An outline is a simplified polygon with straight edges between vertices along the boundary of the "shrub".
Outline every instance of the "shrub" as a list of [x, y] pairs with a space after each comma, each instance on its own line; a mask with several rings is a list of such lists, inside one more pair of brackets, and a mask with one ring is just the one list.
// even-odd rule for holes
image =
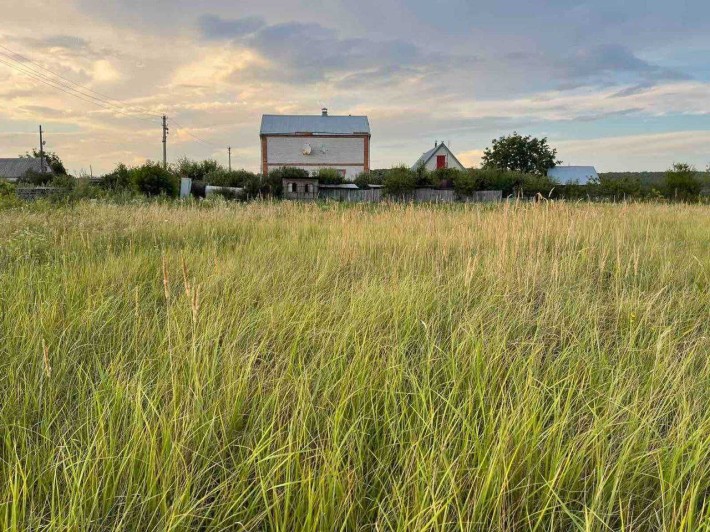
[[134, 189], [134, 184], [131, 178], [131, 172], [125, 164], [119, 163], [115, 169], [110, 173], [103, 176], [100, 182], [101, 187], [107, 190], [114, 191], [122, 191]]
[[666, 196], [672, 199], [682, 201], [688, 201], [697, 200], [702, 189], [702, 183], [695, 168], [690, 165], [682, 163], [675, 163], [671, 169], [666, 172], [665, 181], [665, 190]]
[[214, 160], [194, 161], [187, 158], [188, 157], [183, 157], [172, 167], [173, 171], [180, 177], [190, 178], [194, 181], [206, 181], [207, 176], [215, 172], [225, 170]]
[[179, 181], [177, 176], [168, 170], [163, 168], [160, 164], [148, 161], [143, 165], [131, 170], [132, 179], [139, 191], [148, 196], [156, 196], [163, 195], [171, 197], [177, 197], [179, 193]]
[[320, 184], [333, 185], [343, 184], [346, 181], [344, 177], [338, 170], [331, 168], [322, 168], [315, 172], [314, 173], [314, 177], [317, 177], [320, 183]]
[[32, 171], [28, 171], [22, 176], [18, 179], [18, 183], [27, 184], [35, 186], [48, 186], [54, 177], [54, 174], [50, 173], [43, 173]]
[[384, 180], [387, 170], [380, 169], [376, 169], [368, 172], [363, 172], [358, 175], [355, 179], [354, 183], [361, 189], [368, 189], [370, 185], [383, 185]]
[[229, 171], [222, 168], [218, 168], [205, 176], [204, 181], [207, 184], [212, 186], [233, 187], [243, 187], [245, 182], [255, 177], [255, 174], [244, 169], [232, 171]]
[[384, 176], [383, 183], [385, 193], [392, 196], [402, 196], [410, 194], [417, 186], [417, 175], [407, 167], [403, 165], [388, 170]]
[[440, 168], [429, 173], [429, 179], [433, 186], [446, 189], [454, 187], [454, 182], [459, 178], [459, 174], [466, 174], [456, 168]]

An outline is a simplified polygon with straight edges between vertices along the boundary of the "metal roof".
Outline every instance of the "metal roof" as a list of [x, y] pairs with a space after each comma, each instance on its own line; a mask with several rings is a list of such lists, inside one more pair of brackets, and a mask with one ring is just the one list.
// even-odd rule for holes
[[[24, 176], [29, 172], [41, 173], [41, 161], [37, 158], [0, 158], [0, 177], [8, 179], [15, 180]], [[48, 163], [45, 162], [45, 173], [52, 173]]]
[[592, 166], [557, 166], [548, 170], [547, 175], [562, 184], [568, 184], [572, 183], [583, 184], [587, 184], [590, 180], [599, 178], [596, 169]]
[[260, 135], [285, 135], [302, 133], [332, 135], [370, 134], [369, 122], [367, 116], [297, 115], [263, 115]]

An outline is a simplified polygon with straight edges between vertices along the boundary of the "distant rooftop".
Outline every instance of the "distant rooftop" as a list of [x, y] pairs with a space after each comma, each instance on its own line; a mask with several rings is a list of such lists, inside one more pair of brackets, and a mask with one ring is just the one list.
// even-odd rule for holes
[[[37, 158], [0, 158], [0, 178], [15, 180], [25, 176], [29, 172], [41, 173], [41, 161]], [[45, 173], [50, 173], [51, 169], [45, 160]]]
[[367, 116], [330, 116], [325, 109], [322, 115], [263, 115], [260, 134], [265, 135], [313, 134], [336, 135], [370, 134], [369, 122]]
[[568, 184], [572, 183], [583, 184], [587, 184], [590, 180], [599, 178], [596, 169], [592, 166], [557, 166], [548, 170], [547, 175], [562, 184]]

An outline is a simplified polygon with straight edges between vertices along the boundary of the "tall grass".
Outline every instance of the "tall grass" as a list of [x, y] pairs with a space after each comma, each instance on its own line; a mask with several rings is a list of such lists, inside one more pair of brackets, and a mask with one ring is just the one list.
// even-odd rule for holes
[[253, 530], [697, 530], [710, 528], [710, 210], [699, 206], [641, 205], [363, 206], [349, 207], [287, 204], [115, 206], [89, 203], [54, 211], [38, 207], [0, 213], [0, 529]]

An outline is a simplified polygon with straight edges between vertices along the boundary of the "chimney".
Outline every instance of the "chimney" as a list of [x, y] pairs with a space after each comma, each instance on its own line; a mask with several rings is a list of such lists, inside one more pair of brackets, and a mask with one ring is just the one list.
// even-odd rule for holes
[[438, 140], [436, 140], [435, 143], [435, 148], [438, 147]]
[[323, 109], [322, 107], [322, 116], [324, 117], [328, 116], [328, 109], [324, 107]]

